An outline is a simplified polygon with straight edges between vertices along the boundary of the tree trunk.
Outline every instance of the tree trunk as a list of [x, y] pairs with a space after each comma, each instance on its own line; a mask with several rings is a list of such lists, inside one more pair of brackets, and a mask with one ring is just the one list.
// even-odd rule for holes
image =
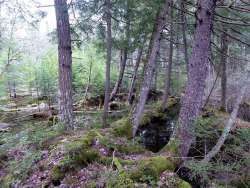
[[70, 29], [68, 9], [66, 0], [55, 0], [55, 6], [57, 26], [58, 44], [58, 48], [59, 70], [59, 117], [62, 122], [66, 125], [67, 129], [73, 129], [74, 127], [73, 109], [72, 90], [72, 57], [71, 40]]
[[[156, 91], [157, 90], [157, 86], [158, 74], [158, 63], [160, 62], [158, 62], [160, 59], [160, 50], [158, 54], [157, 56], [158, 56], [157, 60], [156, 58], [155, 67], [153, 71], [153, 79], [151, 85], [151, 90]], [[160, 47], [158, 48], [160, 49]]]
[[165, 86], [163, 98], [163, 105], [162, 103], [163, 108], [166, 108], [168, 98], [170, 94], [171, 78], [172, 69], [173, 55], [173, 41], [174, 39], [173, 26], [174, 28], [173, 23], [173, 0], [171, 0], [171, 4], [170, 21], [170, 42], [169, 51], [168, 66], [166, 66], [166, 71]]
[[107, 32], [106, 36], [107, 50], [106, 68], [106, 73], [105, 90], [104, 108], [103, 119], [103, 127], [106, 127], [107, 125], [108, 110], [109, 106], [110, 94], [110, 66], [111, 62], [112, 46], [112, 38], [111, 21], [111, 4], [110, 0], [105, 0], [106, 11], [105, 15], [106, 14]]
[[126, 44], [123, 50], [121, 63], [120, 66], [119, 76], [114, 88], [112, 92], [111, 93], [110, 100], [113, 100], [119, 89], [122, 84], [123, 79], [125, 70], [128, 57], [130, 42], [129, 43], [130, 37], [130, 4], [128, 0], [127, 2], [127, 6], [126, 15], [126, 19], [125, 17], [127, 24], [126, 22], [125, 32]]
[[128, 100], [129, 104], [132, 104], [133, 100], [133, 95], [135, 88], [136, 81], [139, 67], [143, 51], [143, 47], [140, 47], [140, 49], [138, 51], [136, 62], [134, 71], [133, 76], [132, 78], [130, 87], [128, 96]]
[[211, 88], [207, 97], [204, 103], [203, 108], [206, 108], [207, 105], [211, 96], [213, 91], [215, 88], [219, 75], [219, 73], [217, 73], [216, 77]]
[[226, 31], [222, 33], [221, 38], [221, 109], [225, 111], [226, 109], [226, 104], [227, 82], [227, 73], [226, 75], [227, 69], [227, 62], [228, 44], [228, 37], [225, 32], [227, 32]]
[[128, 50], [125, 48], [123, 51], [121, 60], [120, 65], [120, 69], [118, 79], [116, 83], [114, 89], [113, 87], [113, 91], [112, 91], [110, 96], [110, 100], [113, 100], [119, 89], [122, 83], [122, 81], [123, 79], [126, 66], [127, 59], [128, 55]]
[[187, 10], [186, 9], [186, 4], [185, 6], [186, 0], [179, 0], [181, 1], [180, 6], [181, 4], [181, 19], [182, 33], [183, 41], [184, 49], [184, 53], [186, 68], [188, 74], [189, 70], [188, 72], [189, 67], [188, 52], [187, 37], [186, 38], [187, 25], [187, 21], [186, 16], [185, 14]]
[[180, 154], [182, 157], [186, 157], [190, 148], [191, 144], [195, 141], [194, 131], [194, 127], [193, 123], [199, 115], [202, 105], [202, 98], [204, 94], [205, 88], [206, 79], [208, 71], [209, 62], [209, 58], [211, 54], [211, 37], [213, 21], [214, 14], [216, 5], [216, 1], [212, 0], [211, 1], [203, 0], [198, 0], [197, 4], [198, 6], [196, 13], [196, 26], [195, 37], [192, 54], [189, 61], [189, 66], [188, 81], [184, 97], [182, 98], [181, 111], [180, 109], [179, 121], [178, 138], [180, 141]]
[[165, 0], [164, 4], [162, 8], [157, 15], [154, 28], [152, 35], [152, 43], [151, 41], [152, 46], [149, 52], [148, 61], [147, 65], [146, 66], [144, 74], [144, 78], [141, 89], [140, 94], [140, 96], [137, 104], [132, 115], [131, 122], [133, 126], [133, 137], [135, 136], [139, 125], [144, 108], [152, 81], [153, 71], [155, 67], [155, 63], [157, 55], [159, 51], [160, 42], [162, 33], [164, 29], [166, 22], [166, 17], [168, 12], [169, 6], [169, 0]]
[[201, 161], [206, 163], [208, 162], [219, 152], [230, 132], [234, 124], [237, 117], [238, 111], [241, 103], [244, 97], [246, 90], [249, 85], [248, 81], [250, 74], [248, 71], [247, 75], [246, 80], [243, 81], [246, 83], [244, 83], [238, 96], [236, 102], [234, 106], [234, 108], [226, 125], [223, 132], [215, 146], [212, 149], [205, 157], [205, 158]]
[[89, 88], [91, 80], [92, 72], [92, 68], [93, 64], [92, 57], [91, 60], [89, 69], [89, 73], [88, 80], [84, 95], [83, 100], [86, 101]]

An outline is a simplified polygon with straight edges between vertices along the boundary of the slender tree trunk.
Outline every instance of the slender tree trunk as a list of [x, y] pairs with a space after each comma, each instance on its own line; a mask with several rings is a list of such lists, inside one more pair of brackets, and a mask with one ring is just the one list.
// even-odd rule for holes
[[66, 0], [54, 0], [55, 4], [56, 18], [57, 24], [58, 46], [59, 71], [59, 117], [62, 122], [66, 125], [67, 129], [73, 129], [74, 127], [73, 107], [72, 92], [72, 57], [71, 40], [70, 29], [68, 9]]
[[110, 100], [113, 100], [115, 96], [119, 90], [122, 84], [123, 79], [125, 70], [128, 57], [130, 42], [129, 43], [130, 39], [130, 3], [131, 2], [127, 1], [126, 20], [127, 23], [126, 24], [125, 30], [126, 40], [126, 45], [123, 51], [122, 60], [120, 66], [119, 76], [114, 88], [113, 87], [113, 91], [111, 93]]
[[114, 89], [113, 87], [113, 91], [112, 91], [110, 96], [110, 100], [113, 100], [119, 89], [122, 83], [122, 81], [123, 79], [126, 66], [127, 59], [128, 55], [128, 50], [126, 49], [123, 50], [121, 61], [120, 64], [120, 69], [118, 79], [116, 83]]
[[207, 97], [203, 106], [204, 109], [207, 105], [211, 96], [214, 89], [216, 85], [219, 75], [219, 73], [217, 73], [216, 77], [211, 88]]
[[91, 81], [92, 71], [93, 62], [91, 58], [91, 60], [89, 70], [89, 74], [87, 84], [84, 95], [84, 99], [83, 97], [84, 101], [86, 101], [87, 96], [90, 84]]
[[112, 38], [111, 21], [111, 4], [110, 0], [105, 0], [106, 11], [105, 16], [106, 16], [107, 30], [106, 38], [107, 50], [106, 68], [106, 73], [105, 90], [104, 108], [103, 119], [103, 127], [106, 127], [107, 125], [108, 110], [109, 106], [110, 94], [110, 66], [111, 62], [112, 46]]
[[[226, 109], [226, 102], [227, 84], [227, 62], [228, 44], [228, 36], [223, 32], [221, 36], [221, 109], [225, 111]], [[225, 31], [226, 33], [226, 30]]]
[[143, 51], [143, 47], [140, 47], [140, 49], [138, 51], [136, 62], [134, 71], [130, 86], [128, 97], [128, 100], [129, 104], [132, 104], [133, 100], [133, 95], [135, 88], [136, 81], [139, 67]]
[[195, 38], [193, 46], [192, 56], [190, 57], [189, 66], [188, 81], [184, 96], [182, 100], [181, 108], [179, 118], [179, 122], [178, 137], [180, 141], [180, 154], [182, 157], [186, 157], [190, 148], [191, 144], [195, 141], [194, 131], [194, 127], [193, 123], [199, 115], [202, 105], [202, 98], [204, 94], [207, 74], [208, 73], [209, 59], [211, 52], [211, 37], [213, 21], [214, 14], [216, 5], [216, 1], [212, 0], [198, 0], [197, 4], [198, 6], [196, 13], [196, 25]]
[[10, 100], [12, 97], [12, 91], [10, 81], [8, 81], [8, 86], [9, 94]]
[[218, 140], [216, 144], [212, 149], [205, 157], [205, 158], [201, 161], [206, 163], [208, 162], [219, 152], [229, 134], [236, 120], [240, 105], [244, 97], [246, 90], [249, 85], [249, 78], [250, 74], [248, 71], [247, 75], [246, 80], [243, 81], [245, 82], [243, 85], [237, 98], [236, 102], [234, 106], [234, 108], [226, 125], [222, 134]]
[[154, 29], [152, 35], [152, 41], [150, 42], [152, 45], [150, 48], [148, 62], [146, 66], [144, 74], [144, 78], [141, 89], [140, 94], [140, 96], [137, 104], [132, 115], [131, 122], [133, 126], [133, 136], [135, 136], [139, 125], [144, 108], [148, 95], [152, 80], [153, 72], [155, 65], [156, 58], [159, 51], [159, 49], [161, 38], [162, 33], [166, 23], [166, 17], [168, 12], [169, 6], [169, 0], [165, 0], [164, 4], [162, 8], [158, 14], [156, 19]]
[[190, 71], [188, 71], [189, 67], [188, 52], [187, 38], [186, 35], [187, 27], [187, 23], [186, 14], [185, 14], [187, 10], [186, 9], [186, 4], [185, 6], [186, 0], [180, 0], [181, 2], [180, 1], [181, 9], [181, 18], [182, 34], [184, 49], [184, 55], [186, 67], [187, 73]]
[[176, 64], [177, 68], [176, 77], [178, 79], [176, 89], [176, 93], [179, 93], [177, 94], [181, 93], [181, 86], [180, 88], [181, 84], [180, 84], [181, 82], [181, 66], [182, 64], [180, 60], [180, 52], [181, 48], [180, 39], [179, 32], [180, 34], [180, 26], [178, 23], [176, 26]]
[[162, 103], [163, 108], [166, 108], [167, 104], [167, 101], [170, 94], [171, 78], [172, 69], [173, 55], [173, 47], [174, 33], [173, 28], [174, 30], [173, 21], [173, 0], [171, 0], [171, 4], [170, 19], [170, 42], [169, 51], [168, 66], [166, 66], [166, 71], [165, 86], [163, 98], [163, 105]]
[[[158, 62], [160, 59], [160, 50], [158, 54], [157, 56], [158, 56], [157, 60], [156, 58], [155, 67], [153, 71], [153, 80], [151, 84], [151, 89], [152, 91], [156, 91], [157, 90], [157, 86], [158, 74], [158, 63], [160, 62]], [[158, 48], [160, 49], [160, 47]]]
[[16, 89], [16, 82], [14, 80], [13, 85], [13, 97], [14, 99], [17, 98]]
[[40, 95], [39, 94], [39, 89], [37, 85], [36, 89], [37, 101], [38, 110], [40, 113], [40, 106], [39, 99]]

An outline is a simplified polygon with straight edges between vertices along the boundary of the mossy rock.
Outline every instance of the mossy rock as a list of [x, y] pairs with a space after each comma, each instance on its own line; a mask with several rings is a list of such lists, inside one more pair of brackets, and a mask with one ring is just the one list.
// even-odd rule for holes
[[146, 159], [144, 159], [138, 162], [137, 169], [132, 172], [130, 176], [132, 180], [139, 182], [147, 178], [158, 180], [162, 172], [166, 171], [167, 170], [174, 171], [175, 167], [176, 167], [174, 163], [169, 159], [163, 156], [155, 156], [157, 157], [153, 157]]
[[132, 126], [129, 120], [129, 118], [123, 118], [111, 124], [112, 130], [112, 132], [115, 136], [126, 137], [130, 139], [132, 138]]
[[[170, 98], [168, 103], [167, 105], [167, 109], [162, 109], [162, 104], [158, 103], [151, 105], [150, 110], [145, 110], [145, 111], [140, 121], [140, 127], [148, 125], [154, 119], [158, 119], [161, 121], [166, 121], [169, 119], [173, 119], [177, 117], [179, 110], [179, 105], [180, 107], [179, 101], [181, 101], [177, 98]], [[130, 121], [130, 117], [125, 117], [121, 119], [112, 123], [111, 127], [112, 131], [115, 136], [126, 137], [130, 139], [132, 138], [132, 126]]]

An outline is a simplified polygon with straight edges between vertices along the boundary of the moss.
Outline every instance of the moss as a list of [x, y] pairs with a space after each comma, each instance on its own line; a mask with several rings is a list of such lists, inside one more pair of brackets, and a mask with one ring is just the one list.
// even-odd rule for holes
[[156, 156], [158, 157], [154, 157], [146, 159], [139, 161], [138, 166], [138, 168], [132, 172], [130, 178], [136, 181], [141, 181], [142, 179], [146, 179], [143, 177], [149, 177], [155, 180], [158, 180], [161, 173], [167, 170], [173, 171], [175, 168], [175, 166], [173, 162], [169, 159], [163, 156]]
[[178, 156], [179, 150], [179, 141], [176, 139], [171, 139], [167, 145], [159, 152], [164, 153], [166, 152], [174, 156]]
[[100, 157], [100, 156], [99, 152], [94, 149], [88, 149], [86, 150], [82, 150], [76, 153], [72, 156], [71, 156], [75, 164], [76, 163], [77, 165], [86, 166], [88, 164], [94, 162], [92, 161], [97, 161]]
[[131, 139], [132, 137], [132, 126], [129, 120], [129, 118], [123, 118], [111, 124], [112, 130], [112, 131], [115, 136], [126, 137]]
[[91, 131], [81, 139], [77, 140], [71, 142], [65, 146], [67, 153], [62, 161], [57, 165], [53, 168], [51, 178], [53, 184], [56, 185], [60, 180], [64, 178], [66, 172], [73, 171], [77, 169], [78, 168], [86, 166], [94, 161], [98, 161], [100, 159], [100, 155], [98, 151], [94, 149], [91, 148], [92, 145], [94, 140], [98, 134], [96, 131]]
[[[140, 121], [140, 126], [144, 126], [148, 124], [152, 121], [153, 118], [156, 118], [162, 120], [167, 120], [167, 118], [174, 118], [178, 114], [179, 104], [179, 99], [174, 98], [170, 98], [169, 103], [168, 101], [168, 106], [167, 110], [166, 110], [162, 108], [162, 104], [158, 103], [151, 105], [150, 108], [152, 110], [147, 110], [142, 116], [141, 120]], [[130, 120], [130, 118], [126, 117], [123, 118], [111, 124], [112, 129], [115, 136], [119, 136], [123, 137], [124, 136], [128, 138], [132, 138], [132, 126]]]
[[3, 187], [7, 187], [5, 188], [9, 187], [13, 187], [15, 184], [15, 179], [13, 175], [9, 174], [5, 176], [0, 178], [0, 185]]
[[91, 146], [98, 135], [98, 132], [93, 130], [94, 131], [89, 131], [87, 135], [83, 137], [82, 141], [83, 145], [83, 147], [90, 147]]
[[178, 184], [178, 188], [192, 188], [192, 187], [189, 183], [185, 181], [180, 179]]
[[136, 154], [145, 152], [145, 148], [140, 144], [137, 142], [132, 142], [132, 141], [125, 138], [113, 138], [112, 135], [108, 135], [108, 134], [104, 137], [99, 137], [99, 141], [101, 145], [102, 145], [110, 150], [115, 150], [119, 152], [119, 153], [130, 154]]
[[184, 188], [191, 188], [192, 186], [187, 182], [183, 180], [176, 174], [171, 171], [165, 171], [167, 172], [163, 172], [167, 174], [164, 176], [162, 176], [161, 181], [162, 187]]
[[149, 123], [150, 123], [152, 116], [151, 112], [146, 112], [148, 113], [144, 113], [140, 121], [140, 126], [147, 125]]
[[[112, 164], [113, 162], [113, 157], [100, 156], [100, 157], [97, 162], [101, 163], [102, 164], [107, 165], [107, 166]], [[124, 166], [125, 165], [135, 165], [136, 163], [136, 161], [134, 160], [128, 160], [120, 159], [119, 157], [118, 161], [119, 159], [120, 164]]]
[[138, 145], [134, 144], [136, 145], [117, 145], [117, 151], [121, 152], [119, 153], [130, 154], [135, 154], [144, 152], [145, 150], [142, 146]]
[[63, 168], [60, 167], [62, 166], [57, 165], [59, 166], [55, 166], [52, 170], [51, 176], [51, 180], [53, 184], [57, 184], [57, 182], [63, 179], [65, 175], [65, 172]]

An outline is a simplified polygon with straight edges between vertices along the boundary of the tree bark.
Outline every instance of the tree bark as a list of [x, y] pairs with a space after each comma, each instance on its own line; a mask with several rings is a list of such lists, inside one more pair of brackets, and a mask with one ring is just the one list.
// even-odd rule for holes
[[136, 62], [134, 71], [130, 86], [128, 97], [128, 100], [129, 104], [132, 104], [133, 100], [133, 95], [135, 88], [136, 81], [139, 67], [143, 51], [143, 47], [140, 47], [138, 51]]
[[92, 68], [93, 64], [92, 57], [91, 60], [89, 69], [89, 73], [87, 85], [85, 91], [83, 99], [85, 103], [85, 101], [86, 101], [89, 88], [91, 80], [92, 72]]
[[226, 102], [227, 84], [227, 62], [228, 44], [228, 37], [225, 32], [228, 32], [225, 30], [226, 31], [222, 33], [221, 38], [221, 109], [225, 111], [226, 109]]
[[166, 66], [166, 71], [165, 86], [163, 98], [163, 102], [162, 104], [163, 108], [166, 108], [167, 104], [167, 101], [170, 94], [171, 78], [172, 69], [173, 57], [173, 43], [174, 37], [173, 28], [174, 30], [173, 21], [173, 0], [171, 0], [171, 6], [170, 4], [171, 9], [170, 14], [170, 36], [169, 51], [168, 66]]
[[214, 89], [216, 85], [219, 75], [219, 73], [217, 73], [216, 77], [211, 88], [207, 97], [204, 103], [203, 108], [206, 108], [207, 105], [211, 96]]
[[122, 53], [122, 56], [120, 64], [120, 69], [118, 79], [114, 87], [112, 92], [111, 93], [110, 97], [110, 101], [112, 101], [117, 93], [122, 83], [122, 81], [123, 79], [126, 66], [127, 59], [128, 55], [128, 50], [126, 49], [124, 49]]
[[184, 49], [184, 55], [186, 67], [187, 73], [190, 71], [188, 71], [189, 67], [188, 52], [187, 37], [186, 38], [187, 25], [187, 21], [185, 13], [186, 13], [186, 4], [185, 6], [186, 0], [179, 0], [181, 1], [180, 6], [181, 4], [181, 18], [182, 34]]
[[234, 108], [226, 125], [223, 132], [215, 146], [212, 149], [205, 157], [205, 158], [201, 161], [206, 163], [208, 162], [219, 152], [229, 134], [236, 120], [240, 105], [243, 99], [247, 88], [249, 84], [248, 81], [250, 74], [248, 71], [247, 76], [247, 77], [244, 82], [245, 82], [241, 89], [236, 101]]
[[58, 46], [59, 71], [59, 117], [62, 122], [66, 125], [67, 129], [73, 129], [74, 127], [73, 107], [72, 92], [72, 55], [71, 40], [70, 29], [68, 9], [66, 0], [54, 0], [55, 6], [57, 26]]
[[128, 0], [127, 2], [126, 19], [126, 26], [125, 28], [126, 42], [125, 46], [123, 50], [121, 63], [120, 66], [119, 76], [114, 88], [113, 87], [113, 91], [111, 93], [110, 100], [112, 101], [117, 93], [119, 89], [122, 84], [123, 79], [126, 66], [129, 51], [130, 41], [129, 43], [130, 37], [130, 5]]
[[205, 83], [208, 71], [209, 62], [209, 58], [211, 54], [211, 36], [212, 30], [213, 20], [216, 4], [216, 0], [198, 0], [197, 4], [198, 6], [196, 13], [196, 26], [195, 37], [192, 54], [189, 61], [189, 66], [188, 81], [184, 96], [183, 96], [181, 104], [181, 108], [179, 117], [179, 121], [178, 138], [180, 142], [180, 146], [179, 150], [181, 157], [186, 157], [191, 146], [191, 145], [195, 140], [194, 131], [194, 127], [193, 123], [199, 115], [202, 105], [202, 98], [204, 94], [205, 88]]
[[155, 63], [157, 55], [159, 51], [159, 48], [161, 39], [162, 31], [164, 30], [166, 22], [166, 17], [168, 12], [169, 6], [169, 0], [165, 0], [164, 4], [162, 8], [157, 15], [154, 28], [151, 39], [153, 40], [150, 43], [153, 45], [149, 51], [148, 62], [145, 68], [144, 77], [140, 93], [140, 96], [137, 104], [134, 110], [131, 118], [131, 122], [133, 127], [133, 137], [135, 136], [139, 125], [144, 108], [152, 81], [153, 71], [155, 67]]
[[107, 125], [108, 110], [109, 106], [110, 94], [110, 66], [111, 62], [112, 46], [112, 37], [111, 20], [111, 4], [110, 0], [105, 0], [106, 11], [105, 15], [106, 14], [107, 32], [106, 36], [107, 50], [106, 68], [106, 73], [105, 90], [104, 108], [103, 119], [103, 127], [106, 127]]

